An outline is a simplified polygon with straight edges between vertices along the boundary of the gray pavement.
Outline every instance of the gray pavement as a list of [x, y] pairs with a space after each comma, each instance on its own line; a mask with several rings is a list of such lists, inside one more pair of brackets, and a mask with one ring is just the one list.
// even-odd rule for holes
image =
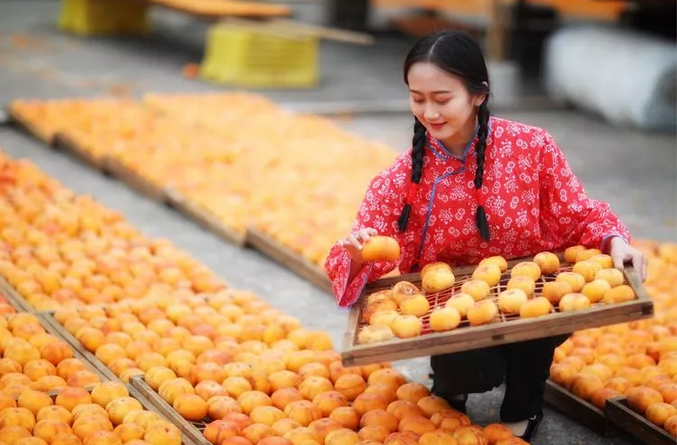
[[[0, 105], [16, 98], [45, 98], [102, 95], [112, 89], [129, 88], [134, 95], [147, 91], [213, 91], [221, 88], [181, 77], [181, 65], [199, 60], [204, 25], [161, 13], [156, 34], [149, 39], [79, 39], [55, 31], [53, 26], [59, 2], [44, 0], [0, 1]], [[28, 158], [78, 192], [91, 194], [105, 204], [122, 212], [149, 236], [166, 237], [194, 255], [235, 286], [253, 290], [277, 307], [300, 319], [310, 328], [328, 330], [338, 347], [345, 325], [347, 312], [336, 307], [332, 298], [257, 252], [229, 245], [178, 214], [135, 193], [117, 181], [104, 177], [68, 156], [51, 150], [10, 128], [0, 126], [0, 146], [12, 156]], [[498, 115], [546, 128], [555, 136], [591, 197], [608, 201], [637, 237], [677, 241], [677, 154], [674, 134], [647, 134], [611, 127], [596, 117], [569, 110], [541, 111], [498, 111]], [[376, 101], [404, 97], [399, 68], [407, 41], [383, 36], [374, 48], [360, 48], [337, 44], [323, 45], [322, 59], [324, 78], [321, 88], [304, 91], [266, 91], [262, 92], [282, 103], [317, 102], [358, 98]], [[399, 150], [407, 149], [411, 135], [411, 118], [405, 114], [371, 114], [340, 120], [347, 129], [368, 137], [382, 140]], [[535, 444], [546, 445], [598, 444], [629, 445], [638, 443], [627, 436], [613, 439], [600, 437], [555, 411], [549, 411]], [[478, 424], [497, 421], [502, 393], [500, 389], [487, 394], [470, 398], [470, 414]], [[428, 367], [426, 358], [395, 363], [411, 379], [427, 384]], [[320, 5], [309, 5], [303, 14], [318, 15]]]

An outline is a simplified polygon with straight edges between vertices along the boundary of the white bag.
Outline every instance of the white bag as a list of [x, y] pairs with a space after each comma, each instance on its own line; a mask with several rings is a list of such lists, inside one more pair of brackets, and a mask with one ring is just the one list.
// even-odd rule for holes
[[677, 50], [672, 42], [626, 30], [600, 26], [577, 26], [558, 30], [546, 42], [544, 71], [546, 88], [550, 94], [601, 114], [610, 122], [616, 125], [629, 125], [646, 130], [653, 129], [662, 130], [675, 129], [677, 117]]

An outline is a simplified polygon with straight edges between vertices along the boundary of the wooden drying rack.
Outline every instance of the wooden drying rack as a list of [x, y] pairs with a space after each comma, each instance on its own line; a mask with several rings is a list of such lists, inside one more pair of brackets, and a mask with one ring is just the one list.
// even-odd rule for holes
[[623, 430], [639, 439], [646, 445], [673, 445], [677, 442], [677, 438], [673, 437], [664, 429], [652, 423], [644, 416], [632, 410], [627, 403], [627, 397], [620, 397], [607, 400], [604, 411], [606, 418]]
[[[362, 313], [368, 296], [376, 291], [388, 289], [400, 281], [408, 281], [420, 287], [421, 277], [419, 273], [377, 280], [366, 287], [357, 302], [351, 307], [341, 353], [344, 366], [355, 366], [463, 351], [571, 333], [578, 330], [653, 317], [653, 303], [634, 268], [627, 266], [624, 271], [625, 280], [634, 290], [637, 298], [628, 302], [607, 305], [595, 302], [589, 309], [562, 313], [553, 308], [551, 314], [539, 317], [523, 319], [516, 315], [506, 315], [499, 311], [499, 316], [493, 323], [470, 327], [465, 319], [458, 328], [451, 331], [436, 333], [431, 332], [429, 325], [430, 310], [422, 319], [422, 335], [413, 338], [399, 339], [367, 344], [359, 344], [358, 339], [359, 330], [366, 324], [362, 321]], [[458, 293], [462, 284], [470, 279], [476, 266], [454, 267], [456, 282], [453, 288], [437, 294], [427, 295], [432, 311], [438, 304], [444, 304], [454, 293]], [[509, 280], [511, 268], [519, 262], [532, 261], [532, 257], [508, 261], [509, 268], [502, 276], [501, 282], [493, 288], [489, 297], [495, 301]], [[555, 280], [556, 274], [539, 278], [536, 285], [536, 293], [540, 290], [545, 282]], [[571, 270], [572, 265], [563, 262], [558, 273]], [[557, 255], [562, 260], [562, 253]]]

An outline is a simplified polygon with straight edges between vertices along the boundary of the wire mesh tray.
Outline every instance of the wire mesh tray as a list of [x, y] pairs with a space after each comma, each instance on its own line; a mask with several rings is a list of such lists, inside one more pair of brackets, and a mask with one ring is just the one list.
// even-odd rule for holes
[[[499, 309], [498, 315], [489, 323], [472, 327], [465, 318], [455, 329], [444, 332], [433, 332], [430, 326], [430, 315], [436, 307], [445, 305], [452, 295], [460, 294], [462, 285], [471, 279], [476, 266], [454, 267], [455, 283], [452, 288], [438, 293], [425, 295], [430, 307], [429, 312], [421, 317], [421, 335], [410, 338], [400, 338], [361, 345], [358, 340], [359, 331], [368, 324], [363, 320], [363, 313], [369, 295], [378, 291], [390, 289], [400, 281], [407, 281], [421, 287], [421, 277], [419, 273], [378, 280], [366, 286], [356, 304], [351, 308], [341, 354], [344, 366], [355, 366], [463, 351], [571, 333], [578, 330], [653, 317], [653, 303], [634, 268], [627, 266], [624, 271], [624, 283], [630, 286], [635, 294], [635, 299], [627, 302], [610, 304], [594, 303], [586, 309], [561, 313], [554, 304], [549, 315], [531, 318], [522, 318], [516, 314], [505, 314]], [[508, 262], [508, 268], [502, 275], [499, 283], [493, 287], [487, 298], [496, 302], [500, 293], [505, 290], [513, 267], [520, 262], [533, 261], [533, 257], [516, 259]], [[563, 256], [560, 252], [560, 268], [555, 274], [541, 276], [536, 282], [534, 296], [539, 296], [546, 282], [555, 281], [558, 275], [572, 270], [573, 265], [563, 261]]]

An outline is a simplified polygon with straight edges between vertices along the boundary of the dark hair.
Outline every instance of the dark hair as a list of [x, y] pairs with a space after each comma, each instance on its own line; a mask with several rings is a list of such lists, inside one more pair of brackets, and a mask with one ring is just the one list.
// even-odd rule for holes
[[[404, 66], [404, 82], [408, 85], [408, 72], [415, 63], [422, 62], [430, 62], [449, 73], [461, 78], [466, 88], [470, 94], [487, 94], [487, 97], [478, 108], [478, 141], [475, 148], [477, 155], [477, 168], [474, 184], [476, 189], [481, 189], [484, 170], [485, 152], [490, 114], [488, 106], [489, 80], [487, 69], [483, 54], [479, 44], [470, 34], [462, 31], [440, 31], [429, 35], [419, 40], [407, 55]], [[412, 147], [412, 172], [411, 179], [413, 184], [419, 184], [422, 176], [423, 160], [427, 138], [425, 126], [415, 117], [414, 133]], [[480, 205], [477, 210], [476, 223], [481, 235], [485, 240], [489, 241], [489, 230], [484, 208]], [[407, 226], [411, 210], [411, 203], [407, 202], [398, 221], [398, 229], [403, 232]]]

